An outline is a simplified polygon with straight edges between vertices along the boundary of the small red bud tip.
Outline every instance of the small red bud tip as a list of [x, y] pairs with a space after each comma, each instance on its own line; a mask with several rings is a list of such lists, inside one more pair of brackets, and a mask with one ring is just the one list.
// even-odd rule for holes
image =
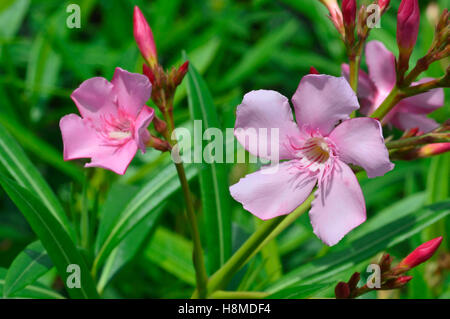
[[152, 71], [148, 65], [147, 64], [143, 64], [143, 74], [147, 76], [147, 77], [150, 81], [153, 85], [155, 81], [155, 77]]
[[346, 299], [349, 297], [350, 293], [350, 289], [348, 284], [344, 282], [340, 282], [336, 285], [335, 290], [335, 295], [337, 299]]
[[415, 267], [431, 258], [440, 245], [442, 241], [443, 237], [441, 236], [424, 243], [419, 246], [411, 253], [407, 257], [402, 260], [398, 266], [400, 268], [411, 268]]
[[342, 3], [342, 10], [344, 25], [349, 26], [350, 26], [354, 25], [356, 17], [356, 0], [343, 0]]
[[411, 276], [399, 276], [401, 277], [397, 278], [397, 282], [400, 284], [404, 284], [403, 285], [407, 283], [412, 279], [414, 278]]
[[389, 5], [390, 4], [390, 0], [379, 0], [378, 2], [379, 8], [380, 6], [380, 11], [384, 11]]
[[190, 61], [186, 61], [179, 67], [178, 72], [178, 74], [182, 76], [180, 77], [184, 77], [184, 75], [188, 72], [189, 62]]
[[313, 66], [311, 66], [309, 72], [309, 74], [319, 74], [318, 70]]
[[156, 48], [152, 31], [147, 21], [139, 8], [136, 6], [134, 7], [133, 26], [134, 38], [144, 59], [153, 67], [157, 64], [157, 55]]
[[420, 12], [419, 7], [418, 0], [402, 0], [398, 10], [397, 21], [397, 42], [400, 50], [412, 50], [417, 40], [420, 18]]

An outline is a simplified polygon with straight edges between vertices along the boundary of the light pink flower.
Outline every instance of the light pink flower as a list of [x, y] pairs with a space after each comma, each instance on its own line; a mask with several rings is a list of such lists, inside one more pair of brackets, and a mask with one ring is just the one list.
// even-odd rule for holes
[[[361, 112], [365, 115], [369, 115], [377, 109], [390, 92], [395, 85], [396, 79], [395, 57], [380, 41], [370, 41], [366, 46], [365, 51], [369, 74], [361, 70], [359, 71], [358, 91], [358, 95], [361, 105]], [[385, 120], [402, 130], [417, 128], [424, 132], [428, 132], [439, 126], [433, 119], [427, 117], [426, 114], [430, 113], [440, 107], [444, 104], [444, 93], [442, 88], [437, 88], [421, 94], [403, 99], [388, 114]], [[349, 75], [349, 66], [343, 63], [342, 67], [344, 76], [348, 79]], [[412, 84], [414, 85], [433, 80], [429, 78], [424, 78]]]
[[[301, 81], [292, 99], [294, 107], [297, 123], [293, 121], [293, 115], [287, 98], [275, 91], [263, 90], [253, 91], [245, 95], [242, 104], [238, 105], [235, 132], [236, 139], [251, 153], [256, 156], [263, 156], [267, 148], [271, 157], [274, 148], [279, 148], [279, 158], [289, 160], [278, 163], [276, 173], [268, 173], [269, 167], [246, 176], [229, 188], [233, 198], [243, 204], [244, 208], [263, 220], [290, 213], [308, 197], [316, 184], [318, 188], [309, 214], [314, 232], [327, 245], [334, 245], [348, 232], [366, 220], [365, 204], [362, 192], [355, 175], [347, 164], [351, 163], [363, 167], [370, 177], [381, 176], [395, 166], [389, 161], [388, 152], [384, 144], [380, 123], [376, 119], [364, 118], [349, 119], [349, 114], [359, 108], [357, 98], [345, 79], [324, 75], [306, 75]], [[271, 138], [261, 141], [265, 136], [258, 136], [259, 128], [279, 129], [279, 145], [271, 145]], [[263, 147], [254, 147], [248, 142], [259, 137]]]
[[111, 170], [119, 174], [124, 174], [129, 164], [135, 155], [139, 147], [145, 153], [145, 144], [150, 137], [147, 128], [154, 116], [154, 110], [144, 105], [151, 95], [151, 84], [145, 75], [128, 72], [120, 68], [116, 68], [113, 78], [111, 82], [101, 77], [96, 77], [86, 80], [72, 93], [71, 97], [75, 103], [82, 117], [75, 114], [68, 114], [61, 119], [60, 124], [64, 146], [64, 160], [71, 160], [81, 158], [91, 158], [91, 162], [84, 165], [88, 167], [100, 167]]

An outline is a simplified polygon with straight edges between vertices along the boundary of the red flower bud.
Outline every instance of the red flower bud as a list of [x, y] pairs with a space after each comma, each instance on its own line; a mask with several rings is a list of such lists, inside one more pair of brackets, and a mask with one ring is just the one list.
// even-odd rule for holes
[[389, 5], [390, 4], [390, 0], [379, 0], [378, 3], [381, 12], [385, 10]]
[[152, 68], [156, 65], [157, 61], [157, 55], [156, 48], [152, 31], [147, 21], [142, 13], [136, 5], [134, 8], [133, 27], [134, 37], [137, 44], [142, 55]]
[[318, 70], [313, 66], [311, 66], [309, 72], [309, 74], [319, 74]]
[[442, 241], [443, 237], [441, 236], [424, 243], [419, 246], [411, 253], [405, 258], [401, 261], [397, 268], [405, 268], [409, 269], [415, 267], [431, 258], [434, 253], [438, 248]]
[[176, 72], [174, 79], [174, 82], [175, 86], [178, 86], [181, 82], [188, 71], [189, 63], [189, 61], [185, 61], [178, 69]]
[[413, 277], [411, 276], [399, 276], [399, 277], [388, 282], [386, 284], [383, 288], [386, 289], [386, 288], [391, 289], [396, 289], [401, 288], [407, 284]]
[[418, 34], [420, 15], [418, 0], [402, 0], [398, 11], [397, 20], [397, 42], [400, 50], [412, 50], [416, 42]]
[[342, 3], [342, 10], [344, 25], [347, 26], [352, 26], [355, 24], [356, 14], [356, 1], [354, 0], [343, 0]]
[[147, 64], [143, 64], [143, 74], [146, 75], [152, 84], [153, 86], [155, 82], [155, 76], [151, 69], [150, 68]]
[[336, 285], [335, 290], [335, 295], [337, 299], [347, 299], [350, 295], [350, 289], [348, 284], [344, 282], [340, 282]]

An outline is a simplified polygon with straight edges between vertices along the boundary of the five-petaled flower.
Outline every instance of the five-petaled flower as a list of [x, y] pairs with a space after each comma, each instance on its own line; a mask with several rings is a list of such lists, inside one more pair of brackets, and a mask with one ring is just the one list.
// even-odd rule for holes
[[[396, 76], [395, 57], [380, 41], [372, 41], [367, 43], [365, 51], [366, 55], [366, 62], [368, 66], [368, 74], [362, 70], [359, 71], [358, 90], [358, 95], [361, 105], [361, 112], [365, 115], [369, 115], [380, 106], [380, 105], [389, 94], [396, 82]], [[409, 97], [402, 100], [389, 112], [385, 119], [385, 121], [390, 123], [402, 130], [417, 128], [424, 132], [428, 132], [440, 126], [432, 119], [425, 115], [444, 105], [444, 93], [442, 88], [437, 88], [424, 93]], [[344, 76], [348, 79], [349, 75], [349, 66], [343, 63], [342, 67]], [[433, 80], [425, 77], [412, 85], [424, 83]]]
[[[350, 113], [359, 108], [356, 96], [345, 79], [326, 75], [307, 75], [301, 81], [292, 99], [298, 125], [294, 122], [292, 112], [287, 98], [275, 91], [265, 90], [253, 91], [245, 95], [242, 104], [238, 105], [235, 132], [236, 139], [253, 155], [270, 159], [275, 148], [279, 148], [279, 157], [284, 161], [277, 164], [276, 169], [266, 168], [246, 176], [229, 188], [233, 198], [243, 204], [244, 208], [261, 219], [265, 220], [290, 213], [306, 199], [317, 184], [318, 187], [309, 213], [314, 232], [323, 242], [330, 246], [336, 244], [345, 234], [365, 221], [366, 217], [364, 197], [355, 175], [347, 163], [355, 164], [365, 169], [369, 177], [381, 176], [393, 168], [385, 146], [379, 121], [369, 118], [359, 118], [349, 119]], [[259, 148], [248, 141], [264, 138], [258, 135], [258, 128], [279, 129], [279, 145], [271, 145], [270, 139], [259, 141]], [[277, 171], [271, 174], [266, 169]]]
[[101, 77], [96, 77], [86, 80], [72, 93], [71, 97], [79, 110], [81, 117], [75, 114], [68, 114], [61, 119], [60, 124], [64, 146], [64, 160], [71, 160], [81, 158], [91, 158], [91, 162], [84, 165], [88, 167], [96, 166], [111, 170], [118, 174], [124, 174], [128, 166], [139, 148], [144, 153], [146, 148], [145, 144], [150, 138], [147, 128], [154, 116], [154, 110], [145, 105], [151, 94], [151, 84], [145, 75], [131, 73], [120, 68], [116, 68], [113, 78], [111, 82]]

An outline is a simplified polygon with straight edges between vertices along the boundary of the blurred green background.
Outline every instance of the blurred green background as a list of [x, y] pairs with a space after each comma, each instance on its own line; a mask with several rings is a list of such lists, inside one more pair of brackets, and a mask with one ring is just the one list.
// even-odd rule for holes
[[[319, 72], [339, 76], [341, 63], [346, 63], [345, 49], [326, 14], [326, 9], [317, 0], [279, 0], [229, 1], [165, 0], [143, 1], [108, 0], [62, 1], [58, 0], [2, 0], [0, 4], [0, 123], [20, 145], [61, 200], [71, 220], [77, 226], [87, 210], [89, 218], [89, 234], [80, 235], [80, 243], [88, 263], [92, 262], [93, 247], [103, 219], [133, 195], [161, 176], [170, 165], [168, 156], [153, 150], [137, 156], [123, 178], [103, 169], [82, 169], [82, 161], [65, 163], [62, 159], [62, 144], [58, 123], [63, 115], [77, 112], [69, 94], [84, 80], [96, 76], [111, 79], [116, 66], [139, 73], [143, 62], [133, 38], [133, 6], [138, 5], [150, 23], [154, 34], [160, 62], [167, 68], [181, 65], [182, 50], [186, 51], [190, 61], [204, 78], [211, 92], [221, 128], [234, 127], [236, 107], [246, 92], [256, 89], [272, 89], [291, 97], [301, 79], [313, 65]], [[301, 293], [290, 297], [307, 297], [311, 288], [315, 296], [333, 297], [333, 286], [340, 280], [347, 280], [355, 270], [363, 273], [369, 262], [377, 259], [381, 251], [388, 251], [398, 260], [424, 241], [443, 234], [444, 240], [437, 257], [411, 272], [414, 278], [405, 289], [392, 293], [368, 294], [369, 298], [450, 298], [450, 236], [450, 222], [448, 216], [434, 220], [434, 210], [423, 206], [449, 200], [450, 154], [412, 162], [397, 162], [395, 170], [378, 179], [360, 178], [367, 204], [368, 222], [353, 232], [338, 245], [330, 249], [313, 236], [307, 213], [267, 247], [236, 275], [228, 288], [236, 290], [259, 290], [278, 291], [278, 287], [289, 287]], [[183, 217], [183, 201], [175, 179], [171, 193], [153, 209], [158, 212], [143, 220], [109, 263], [110, 273], [99, 279], [103, 296], [114, 298], [136, 298], [189, 297], [195, 283], [189, 236]], [[23, 216], [0, 188], [0, 267], [8, 268], [19, 252], [36, 238]], [[425, 54], [433, 38], [434, 23], [442, 10], [449, 7], [449, 0], [421, 1], [421, 22], [418, 42], [413, 53], [413, 61]], [[233, 251], [253, 232], [259, 222], [237, 203], [227, 198], [231, 221], [230, 240]], [[396, 13], [400, 0], [392, 0], [391, 8], [381, 21], [381, 28], [372, 30], [369, 38], [381, 41], [397, 54], [395, 35]], [[177, 91], [174, 114], [177, 125], [188, 126], [191, 121], [187, 98], [186, 82]], [[249, 171], [257, 169], [256, 165], [219, 164], [225, 177], [221, 182], [230, 186]], [[208, 243], [208, 230], [203, 217], [200, 186], [194, 170], [188, 170], [200, 217], [203, 240]], [[79, 4], [81, 11], [81, 29], [66, 28], [67, 6], [71, 3]], [[62, 289], [53, 269], [40, 278], [36, 285]], [[450, 118], [449, 92], [446, 88], [446, 105], [431, 115], [440, 122]], [[448, 64], [447, 60], [434, 64], [424, 75], [434, 77], [442, 75]], [[387, 130], [385, 134], [398, 136], [399, 132]], [[215, 267], [211, 261], [208, 267], [210, 273]], [[296, 289], [298, 283], [310, 286]], [[206, 253], [214, 249], [207, 244]]]

